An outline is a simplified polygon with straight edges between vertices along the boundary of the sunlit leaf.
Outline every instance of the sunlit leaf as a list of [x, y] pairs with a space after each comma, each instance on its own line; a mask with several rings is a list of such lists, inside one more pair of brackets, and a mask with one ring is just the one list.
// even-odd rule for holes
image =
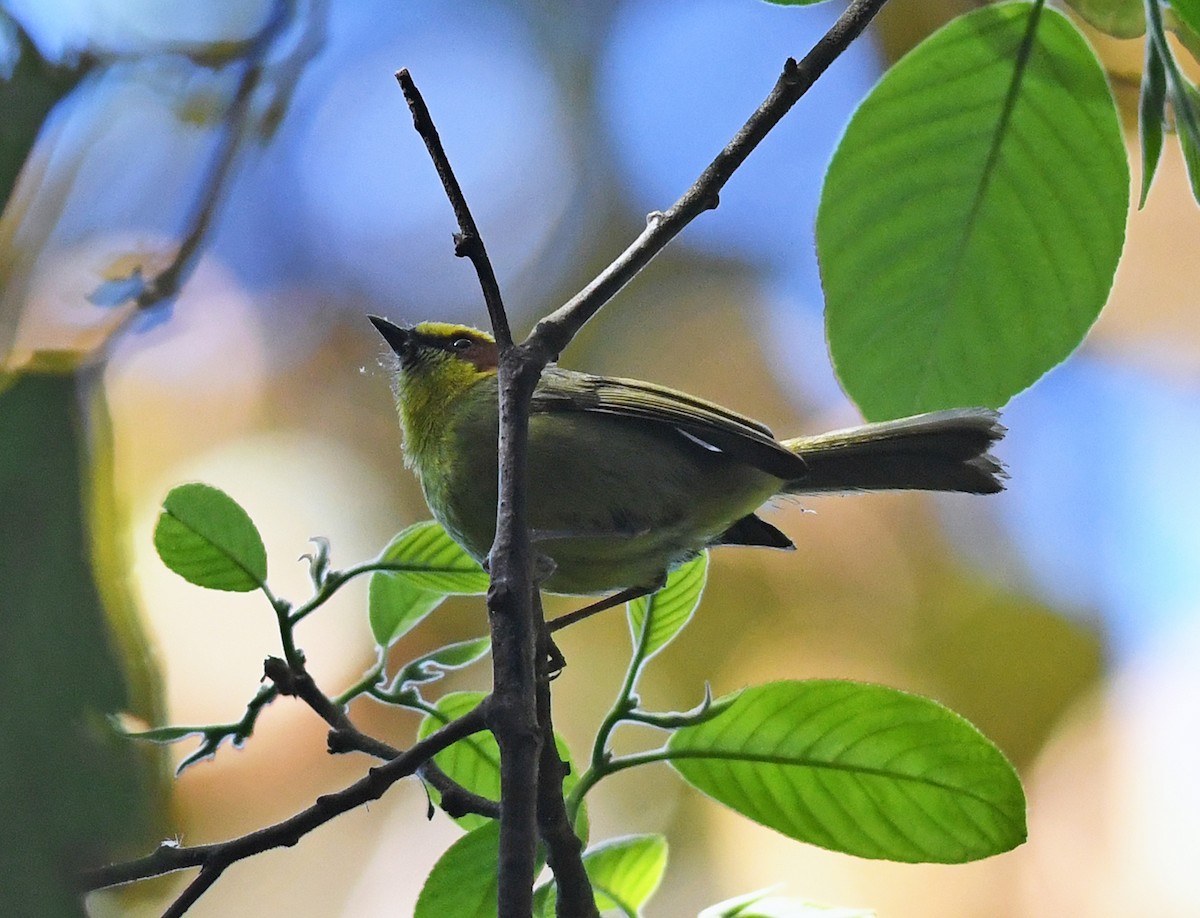
[[446, 597], [445, 593], [423, 589], [404, 576], [377, 572], [371, 575], [368, 591], [368, 617], [374, 639], [380, 647], [386, 648], [406, 634], [443, 602]]
[[1105, 303], [1122, 248], [1129, 201], [1128, 165], [1120, 122], [1103, 69], [1079, 32], [1061, 13], [1022, 2], [979, 8], [949, 23], [892, 67], [856, 112], [834, 156], [823, 189], [817, 228], [830, 348], [840, 381], [870, 419], [882, 419], [960, 405], [1000, 406], [1066, 357], [1078, 345]]
[[419, 894], [413, 918], [494, 918], [497, 914], [499, 831], [499, 822], [488, 821], [455, 842], [435, 864]]
[[858, 856], [910, 862], [960, 863], [1007, 851], [1025, 840], [1024, 794], [1015, 771], [1000, 751], [963, 718], [933, 701], [883, 686], [831, 680], [777, 682], [744, 690], [721, 715], [701, 725], [679, 729], [668, 742], [671, 764], [694, 786], [746, 816], [795, 839]]
[[1069, 5], [1089, 24], [1113, 37], [1126, 39], [1137, 37], [1145, 33], [1146, 21], [1143, 0], [1068, 0]]
[[[608, 840], [585, 852], [583, 856], [584, 867], [592, 885], [597, 907], [601, 912], [618, 909], [624, 914], [640, 914], [640, 910], [658, 888], [667, 865], [667, 839], [661, 835], [648, 834], [630, 836]], [[556, 913], [557, 891], [556, 884], [552, 882], [538, 890], [534, 913], [537, 918], [554, 918]]]
[[246, 511], [223, 491], [205, 484], [191, 483], [173, 488], [166, 497], [154, 534], [154, 544], [165, 565], [190, 582], [210, 589], [245, 592], [259, 588], [264, 584], [267, 574], [267, 559], [261, 536]]
[[635, 648], [641, 648], [643, 659], [649, 659], [676, 636], [688, 623], [699, 603], [706, 580], [708, 555], [704, 553], [670, 573], [665, 586], [654, 594], [634, 600], [628, 604], [628, 616]]
[[447, 594], [479, 594], [488, 591], [488, 577], [477, 562], [468, 555], [446, 532], [437, 522], [430, 520], [412, 525], [397, 535], [384, 550], [378, 560], [382, 564], [393, 565], [415, 584], [421, 588]]
[[369, 620], [373, 635], [378, 645], [386, 648], [407, 633], [440, 604], [447, 594], [476, 594], [486, 592], [489, 580], [478, 564], [455, 543], [440, 525], [431, 520], [408, 527], [392, 540], [377, 560], [383, 564], [396, 565], [397, 572], [377, 572], [372, 575], [369, 588]]

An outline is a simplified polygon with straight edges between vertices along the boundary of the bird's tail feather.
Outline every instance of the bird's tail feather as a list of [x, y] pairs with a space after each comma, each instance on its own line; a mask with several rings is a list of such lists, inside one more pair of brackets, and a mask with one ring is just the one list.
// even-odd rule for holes
[[980, 408], [946, 410], [784, 441], [784, 445], [801, 456], [809, 468], [807, 475], [789, 482], [784, 491], [795, 494], [879, 490], [922, 490], [991, 493], [1002, 491], [1007, 475], [1002, 464], [988, 451], [1006, 432], [996, 411]]

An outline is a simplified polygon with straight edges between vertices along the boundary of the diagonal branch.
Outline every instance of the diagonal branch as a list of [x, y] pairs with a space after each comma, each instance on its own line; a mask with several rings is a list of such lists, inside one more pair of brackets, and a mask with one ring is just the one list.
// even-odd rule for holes
[[567, 303], [540, 321], [526, 343], [548, 361], [555, 359], [587, 321], [641, 271], [679, 232], [704, 211], [718, 207], [720, 190], [760, 142], [865, 28], [887, 0], [853, 0], [836, 22], [799, 63], [789, 58], [769, 95], [690, 188], [666, 211], [649, 215], [646, 228], [626, 250]]
[[455, 255], [470, 259], [476, 271], [497, 342], [502, 348], [512, 344], [512, 337], [495, 274], [478, 229], [453, 171], [427, 107], [407, 69], [401, 69], [395, 75], [413, 117], [414, 127], [424, 141], [455, 214], [460, 230], [455, 236]]
[[[359, 730], [346, 714], [345, 709], [322, 692], [304, 666], [290, 667], [282, 659], [271, 657], [264, 662], [264, 673], [274, 684], [281, 695], [296, 697], [303, 701], [330, 726], [328, 744], [330, 753], [340, 753], [355, 750], [389, 761], [403, 754], [400, 750]], [[416, 773], [441, 793], [441, 808], [453, 817], [473, 813], [490, 818], [499, 818], [498, 803], [468, 790], [448, 776], [431, 758], [418, 767]]]
[[478, 707], [444, 726], [388, 762], [369, 770], [366, 776], [340, 791], [318, 797], [312, 806], [279, 823], [224, 842], [188, 847], [164, 843], [154, 853], [134, 861], [102, 867], [86, 872], [80, 880], [82, 889], [93, 890], [160, 875], [191, 867], [201, 867], [201, 873], [177, 900], [168, 914], [181, 914], [233, 863], [274, 848], [295, 845], [303, 836], [341, 814], [378, 798], [396, 782], [415, 773], [422, 764], [457, 741], [485, 729], [490, 699], [485, 699]]

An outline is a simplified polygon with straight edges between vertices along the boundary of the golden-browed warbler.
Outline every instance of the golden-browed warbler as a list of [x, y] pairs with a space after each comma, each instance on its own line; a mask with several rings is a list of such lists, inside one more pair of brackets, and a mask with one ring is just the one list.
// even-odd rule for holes
[[[1005, 433], [994, 410], [979, 408], [945, 410], [813, 436], [777, 441], [766, 426], [703, 399], [646, 382], [585, 374], [552, 365], [546, 368], [532, 398], [528, 453], [528, 513], [537, 551], [553, 560], [553, 570], [541, 586], [557, 593], [596, 594], [616, 590], [644, 592], [657, 588], [670, 570], [713, 545], [744, 545], [793, 548], [789, 538], [754, 512], [775, 496], [874, 490], [920, 490], [992, 493], [1002, 490], [1003, 467], [987, 450]], [[373, 315], [370, 319], [398, 357], [394, 385], [407, 463], [416, 472], [433, 515], [471, 556], [482, 563], [493, 544], [497, 507], [497, 345], [490, 335], [466, 326], [429, 322], [403, 328]]]

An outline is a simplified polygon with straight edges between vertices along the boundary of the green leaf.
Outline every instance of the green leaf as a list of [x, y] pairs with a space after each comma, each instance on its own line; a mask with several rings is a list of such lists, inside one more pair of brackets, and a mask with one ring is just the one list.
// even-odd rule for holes
[[1186, 83], [1171, 95], [1175, 111], [1176, 131], [1185, 162], [1194, 198], [1200, 202], [1200, 99], [1194, 87]]
[[402, 531], [388, 545], [378, 559], [378, 563], [396, 566], [415, 585], [424, 589], [446, 594], [481, 594], [487, 591], [489, 581], [486, 573], [446, 532], [437, 522], [430, 520], [415, 524]]
[[1135, 38], [1144, 34], [1146, 26], [1145, 11], [1142, 0], [1068, 0], [1069, 5], [1088, 23], [1098, 29], [1114, 37], [1124, 39]]
[[1140, 89], [1139, 108], [1139, 124], [1142, 159], [1142, 178], [1139, 208], [1144, 207], [1159, 161], [1163, 143], [1163, 123], [1167, 88], [1165, 67], [1156, 42], [1148, 39], [1145, 50], [1145, 65]]
[[[640, 910], [658, 888], [665, 870], [667, 861], [667, 839], [656, 834], [629, 836], [608, 840], [585, 852], [583, 856], [584, 867], [593, 887], [597, 907], [600, 911], [619, 910], [625, 914], [640, 914]], [[538, 890], [534, 913], [537, 918], [554, 918], [556, 906], [556, 883], [550, 882]]]
[[[492, 800], [500, 800], [499, 748], [492, 734], [484, 731], [458, 741], [434, 757], [435, 762], [449, 776], [468, 790]], [[486, 695], [478, 692], [458, 692], [448, 694], [439, 699], [434, 706], [436, 712], [423, 718], [418, 728], [418, 740], [427, 737], [446, 723], [467, 713], [478, 705]], [[563, 782], [564, 793], [569, 793], [578, 781], [578, 773], [571, 760], [565, 741], [556, 733], [556, 742], [560, 757], [570, 765], [570, 772]], [[454, 817], [456, 822], [469, 831], [489, 821], [486, 817], [469, 814], [461, 817]]]
[[649, 659], [667, 644], [687, 625], [699, 603], [706, 580], [708, 558], [706, 552], [669, 574], [665, 587], [654, 594], [634, 600], [628, 604], [628, 617], [635, 650], [640, 648], [643, 661]]
[[409, 527], [397, 535], [382, 552], [376, 563], [394, 565], [404, 569], [395, 573], [377, 572], [372, 575], [369, 587], [369, 620], [373, 636], [379, 647], [386, 648], [412, 629], [441, 603], [447, 594], [476, 594], [486, 592], [489, 580], [478, 564], [455, 543], [440, 525], [433, 521], [425, 521]]
[[261, 536], [246, 511], [225, 493], [214, 487], [199, 483], [190, 483], [173, 488], [166, 497], [154, 534], [154, 543], [160, 557], [166, 566], [190, 582], [210, 589], [244, 592], [263, 587], [267, 574], [267, 559]]
[[436, 863], [426, 880], [416, 903], [414, 918], [493, 918], [497, 915], [499, 828], [499, 822], [488, 821], [455, 842]]
[[1174, 33], [1176, 37], [1184, 48], [1195, 60], [1200, 61], [1200, 33], [1195, 30], [1179, 16], [1173, 7], [1160, 8], [1161, 17], [1165, 28]]
[[[484, 731], [462, 739], [436, 755], [433, 759], [443, 771], [463, 787], [492, 800], [498, 800], [500, 791], [499, 748], [492, 734]], [[467, 713], [481, 703], [485, 695], [479, 692], [458, 692], [445, 695], [434, 706], [437, 713], [428, 715], [422, 719], [418, 729], [418, 740], [427, 737], [446, 723]], [[490, 822], [486, 817], [468, 814], [454, 820], [469, 831]]]
[[1021, 2], [983, 8], [950, 22], [892, 67], [856, 112], [828, 170], [818, 215], [817, 241], [827, 302], [826, 325], [833, 360], [842, 384], [870, 419], [883, 419], [957, 405], [1001, 405], [1063, 359], [1079, 344], [1106, 300], [1122, 248], [1129, 201], [1129, 172], [1120, 124], [1104, 72], [1080, 33], [1060, 13]]
[[1171, 0], [1171, 6], [1181, 21], [1193, 35], [1200, 36], [1200, 0]]
[[373, 638], [381, 648], [386, 648], [406, 634], [444, 601], [446, 594], [423, 589], [415, 585], [405, 576], [377, 572], [371, 575], [368, 591], [368, 616]]
[[441, 678], [445, 672], [464, 668], [484, 656], [490, 648], [490, 639], [485, 637], [459, 642], [444, 646], [406, 664], [395, 680], [396, 689], [400, 689], [407, 685], [434, 681]]
[[1024, 794], [1014, 769], [1000, 751], [965, 719], [933, 701], [890, 688], [835, 680], [777, 682], [744, 690], [721, 715], [701, 725], [678, 730], [667, 743], [671, 763], [690, 784], [746, 816], [797, 840], [857, 856], [908, 862], [960, 863], [1007, 851], [1025, 840]]

